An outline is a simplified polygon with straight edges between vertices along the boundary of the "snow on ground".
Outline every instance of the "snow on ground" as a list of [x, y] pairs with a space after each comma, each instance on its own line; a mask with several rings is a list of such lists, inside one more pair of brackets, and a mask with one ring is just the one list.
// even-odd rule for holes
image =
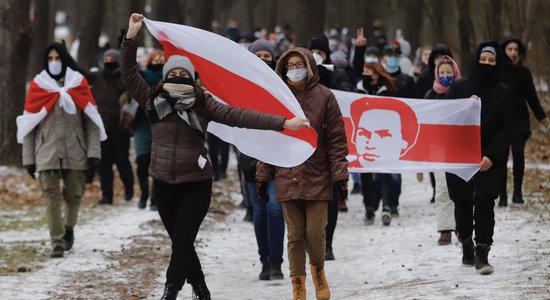
[[[488, 276], [477, 275], [473, 267], [461, 266], [461, 248], [457, 245], [437, 246], [434, 205], [429, 203], [431, 189], [429, 182], [417, 183], [414, 174], [403, 175], [403, 191], [400, 202], [400, 217], [393, 219], [390, 227], [383, 227], [378, 213], [374, 226], [363, 225], [364, 208], [360, 197], [352, 194], [348, 202], [349, 212], [340, 213], [333, 246], [336, 260], [326, 262], [327, 278], [332, 291], [332, 299], [550, 299], [550, 237], [548, 212], [535, 214], [516, 208], [495, 208], [496, 217], [495, 240], [489, 261], [495, 268], [495, 273]], [[270, 281], [258, 281], [260, 266], [252, 224], [242, 221], [245, 210], [236, 210], [221, 222], [216, 223], [212, 229], [199, 231], [198, 239], [202, 240], [197, 248], [213, 299], [292, 299], [287, 257], [283, 264], [284, 280]], [[156, 213], [139, 210], [133, 206], [113, 207], [107, 216], [78, 226], [74, 253], [87, 253], [83, 255], [70, 254], [62, 260], [51, 260], [41, 269], [35, 272], [3, 277], [0, 281], [0, 299], [46, 299], [64, 280], [62, 273], [77, 269], [100, 273], [108, 263], [103, 257], [101, 251], [117, 251], [128, 243], [129, 237], [140, 233], [140, 225], [158, 217]], [[158, 288], [152, 291], [146, 299], [158, 299], [163, 289], [164, 271], [160, 271], [157, 278]], [[314, 289], [308, 267], [307, 285], [308, 299], [314, 299]], [[30, 232], [29, 239], [47, 239], [47, 230]], [[191, 299], [191, 288], [186, 284], [178, 299]], [[16, 233], [2, 233], [2, 239], [11, 240]], [[236, 205], [242, 199], [236, 194], [232, 194]]]

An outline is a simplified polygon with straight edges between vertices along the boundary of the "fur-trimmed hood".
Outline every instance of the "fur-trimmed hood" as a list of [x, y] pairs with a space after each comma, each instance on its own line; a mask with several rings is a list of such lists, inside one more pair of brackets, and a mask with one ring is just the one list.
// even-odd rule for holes
[[283, 80], [286, 84], [288, 78], [286, 77], [288, 59], [293, 55], [299, 55], [304, 59], [308, 73], [305, 88], [306, 89], [313, 86], [319, 82], [319, 76], [318, 71], [315, 60], [312, 54], [309, 50], [305, 48], [297, 47], [288, 50], [282, 54], [278, 61], [276, 66], [275, 71]]

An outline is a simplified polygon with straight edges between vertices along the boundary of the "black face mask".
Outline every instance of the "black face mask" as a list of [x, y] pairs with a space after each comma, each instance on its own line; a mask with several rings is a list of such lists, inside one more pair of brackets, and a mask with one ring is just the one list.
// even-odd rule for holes
[[170, 78], [169, 78], [165, 80], [165, 83], [180, 84], [189, 85], [193, 85], [193, 81], [191, 78], [179, 76], [174, 77]]
[[157, 72], [162, 71], [164, 64], [148, 64], [147, 68], [148, 67], [151, 71]]
[[109, 63], [104, 63], [104, 70], [108, 72], [115, 72], [119, 67], [119, 63], [117, 62], [107, 62]]
[[270, 61], [264, 60], [262, 58], [262, 62], [263, 61], [273, 70], [275, 70], [276, 64], [274, 61]]
[[362, 75], [363, 85], [364, 87], [371, 86], [372, 82], [372, 76], [370, 75]]
[[479, 68], [480, 72], [483, 77], [487, 77], [491, 75], [494, 71], [496, 68], [496, 66], [488, 64], [479, 64]]

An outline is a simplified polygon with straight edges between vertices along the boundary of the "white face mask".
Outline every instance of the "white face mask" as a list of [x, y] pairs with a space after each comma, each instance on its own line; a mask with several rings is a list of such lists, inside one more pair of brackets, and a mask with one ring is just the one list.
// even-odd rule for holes
[[317, 65], [319, 65], [323, 63], [323, 59], [322, 56], [315, 52], [314, 51], [313, 56], [315, 60]]
[[60, 74], [62, 71], [62, 63], [58, 61], [51, 61], [53, 62], [48, 62], [48, 68], [50, 73], [55, 76]]
[[303, 68], [296, 69], [287, 71], [287, 73], [286, 75], [291, 82], [299, 82], [306, 78], [307, 74], [307, 68], [303, 67]]

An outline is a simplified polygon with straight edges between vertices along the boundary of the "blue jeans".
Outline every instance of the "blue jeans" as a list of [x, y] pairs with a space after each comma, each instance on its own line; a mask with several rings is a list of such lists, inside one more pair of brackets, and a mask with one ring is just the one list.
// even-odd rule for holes
[[248, 189], [253, 208], [254, 225], [254, 229], [258, 246], [258, 251], [262, 264], [267, 263], [272, 260], [282, 261], [284, 242], [285, 224], [281, 204], [275, 200], [275, 180], [268, 182], [267, 191], [269, 198], [268, 204], [260, 199], [256, 191], [256, 182], [247, 182]]

